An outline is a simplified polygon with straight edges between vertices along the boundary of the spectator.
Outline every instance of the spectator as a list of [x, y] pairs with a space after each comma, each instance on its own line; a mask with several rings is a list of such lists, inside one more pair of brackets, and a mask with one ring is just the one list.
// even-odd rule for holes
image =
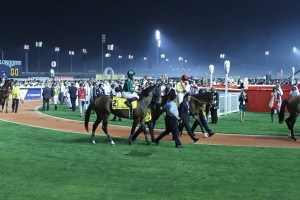
[[80, 88], [78, 90], [78, 99], [79, 103], [78, 101], [79, 105], [80, 115], [81, 118], [83, 116], [83, 112], [85, 109], [86, 97], [87, 93], [85, 88], [84, 87], [83, 83], [80, 83], [79, 87], [80, 85]]
[[271, 94], [271, 99], [269, 105], [269, 106], [271, 109], [271, 123], [273, 123], [273, 118], [274, 114], [276, 114], [277, 113], [279, 117], [279, 113], [281, 105], [281, 94], [282, 94], [280, 90], [278, 88], [274, 87]]
[[293, 96], [298, 96], [299, 95], [299, 91], [296, 85], [295, 84], [292, 86], [292, 90], [290, 91], [290, 95]]
[[244, 122], [245, 115], [246, 109], [246, 103], [248, 102], [248, 98], [245, 90], [243, 89], [242, 89], [240, 94], [239, 96], [239, 100], [240, 104], [239, 102], [240, 117], [240, 121], [243, 122]]
[[78, 91], [76, 86], [75, 88], [75, 84], [76, 83], [72, 82], [70, 88], [69, 86], [69, 91], [68, 91], [70, 95], [71, 107], [73, 112], [76, 111], [76, 102]]

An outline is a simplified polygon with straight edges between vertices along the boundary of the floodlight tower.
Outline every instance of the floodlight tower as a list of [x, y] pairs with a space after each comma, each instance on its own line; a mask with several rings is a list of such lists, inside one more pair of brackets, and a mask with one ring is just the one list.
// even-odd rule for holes
[[156, 70], [156, 77], [158, 77], [158, 66], [159, 52], [159, 48], [161, 47], [161, 43], [160, 32], [159, 30], [156, 30], [156, 34], [157, 48], [157, 61], [156, 65], [157, 63]]

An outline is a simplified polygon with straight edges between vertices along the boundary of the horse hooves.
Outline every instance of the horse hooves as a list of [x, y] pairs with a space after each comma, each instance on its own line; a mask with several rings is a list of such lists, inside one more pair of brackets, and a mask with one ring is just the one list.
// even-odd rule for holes
[[151, 144], [148, 140], [146, 143], [147, 146], [150, 146]]
[[92, 144], [96, 144], [95, 140], [92, 140]]
[[132, 145], [132, 141], [130, 140], [128, 140], [128, 144], [131, 145]]

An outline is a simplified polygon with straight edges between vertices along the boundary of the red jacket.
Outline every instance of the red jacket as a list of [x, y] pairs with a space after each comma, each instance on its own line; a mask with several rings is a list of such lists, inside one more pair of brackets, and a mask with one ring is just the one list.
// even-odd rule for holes
[[86, 99], [86, 90], [84, 87], [83, 90], [80, 88], [78, 90], [78, 99]]

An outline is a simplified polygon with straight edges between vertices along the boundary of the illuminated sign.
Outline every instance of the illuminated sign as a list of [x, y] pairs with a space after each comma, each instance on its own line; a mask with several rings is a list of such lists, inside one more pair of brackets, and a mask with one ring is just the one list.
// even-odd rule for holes
[[7, 76], [12, 77], [17, 77], [22, 75], [22, 61], [8, 60], [0, 60], [0, 71], [5, 71]]

